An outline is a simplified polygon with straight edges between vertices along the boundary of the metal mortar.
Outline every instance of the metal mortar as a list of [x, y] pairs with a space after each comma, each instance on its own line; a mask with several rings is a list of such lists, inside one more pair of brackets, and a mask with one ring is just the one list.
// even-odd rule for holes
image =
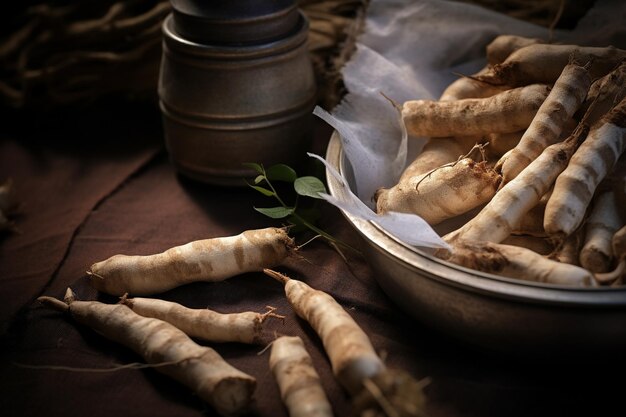
[[[240, 25], [259, 26], [258, 18], [232, 22], [233, 42], [227, 42], [228, 25], [222, 25], [218, 38], [212, 31], [211, 43], [200, 43], [195, 36], [193, 41], [183, 37], [176, 30], [175, 14], [167, 17], [163, 24], [163, 54], [159, 83], [160, 107], [162, 111], [166, 144], [172, 161], [179, 172], [189, 177], [210, 183], [224, 185], [244, 185], [242, 178], [254, 176], [254, 172], [242, 165], [246, 162], [259, 162], [267, 166], [276, 163], [295, 164], [304, 157], [312, 137], [312, 111], [316, 97], [315, 77], [306, 45], [308, 26], [306, 18], [296, 10], [297, 16], [295, 27], [289, 28], [275, 24], [276, 20], [263, 16], [264, 21], [270, 21], [284, 32], [274, 32], [274, 38], [260, 42], [250, 42], [250, 30], [234, 29]], [[281, 15], [292, 20], [292, 14], [283, 10]], [[236, 36], [245, 36], [239, 43]]]

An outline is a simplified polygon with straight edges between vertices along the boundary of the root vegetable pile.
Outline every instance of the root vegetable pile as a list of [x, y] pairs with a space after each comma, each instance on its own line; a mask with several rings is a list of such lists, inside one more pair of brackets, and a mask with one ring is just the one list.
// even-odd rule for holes
[[[403, 119], [409, 134], [427, 139], [424, 151], [408, 166], [395, 187], [378, 190], [374, 197], [379, 214], [391, 211], [415, 213], [434, 226], [447, 219], [458, 216], [453, 223], [463, 225], [443, 236], [452, 249], [437, 251], [437, 256], [452, 262], [485, 272], [526, 280], [575, 286], [619, 285], [625, 267], [622, 255], [613, 250], [613, 238], [626, 220], [619, 193], [608, 192], [600, 183], [612, 176], [626, 149], [626, 51], [610, 47], [547, 44], [537, 39], [505, 35], [496, 38], [486, 47], [488, 65], [476, 74], [461, 77], [446, 88], [439, 100], [409, 100], [401, 106]], [[464, 152], [468, 138], [486, 146], [485, 154], [498, 161], [473, 162]], [[471, 173], [472, 178], [459, 178], [471, 174], [460, 167], [482, 164], [484, 174]], [[455, 168], [459, 176], [448, 175]]]
[[507, 182], [514, 178], [532, 161], [539, 156], [546, 147], [558, 141], [564, 127], [582, 103], [586, 96], [591, 84], [591, 79], [587, 69], [576, 64], [568, 64], [554, 85], [550, 93], [539, 109], [528, 128], [522, 136], [519, 142], [508, 156], [502, 163], [503, 182]]
[[273, 267], [282, 263], [296, 248], [284, 228], [266, 228], [246, 231], [236, 236], [216, 238], [196, 241], [172, 248], [158, 254], [146, 256], [138, 256], [116, 255], [106, 260], [93, 264], [88, 272], [92, 285], [100, 291], [113, 295], [121, 296], [127, 293], [133, 295], [150, 295], [166, 291], [184, 284], [201, 281], [213, 282], [223, 280], [247, 272], [260, 271], [264, 268]]
[[552, 198], [548, 201], [544, 222], [544, 226], [547, 232], [554, 235], [566, 236], [570, 234], [582, 224], [588, 207], [600, 183], [612, 169], [617, 161], [626, 149], [626, 98], [596, 124], [585, 141], [573, 156], [569, 165], [556, 181]]
[[182, 331], [170, 324], [159, 319], [144, 317], [133, 312], [128, 306], [120, 304], [114, 305], [106, 304], [95, 301], [77, 301], [69, 288], [64, 301], [49, 297], [40, 297], [39, 301], [50, 308], [69, 313], [76, 322], [86, 325], [105, 337], [126, 346], [143, 357], [147, 363], [155, 365], [155, 369], [169, 376], [190, 388], [201, 398], [213, 406], [220, 414], [228, 416], [245, 412], [251, 403], [256, 383], [255, 378], [242, 372], [228, 364], [217, 352], [210, 348], [196, 344]]
[[550, 146], [512, 181], [503, 186], [477, 215], [458, 230], [444, 237], [450, 244], [456, 240], [481, 241], [489, 241], [498, 243], [507, 238], [531, 209], [538, 204], [543, 195], [549, 191], [556, 178], [565, 168], [571, 156], [582, 140], [586, 137], [587, 129], [583, 124], [581, 127], [565, 141]]

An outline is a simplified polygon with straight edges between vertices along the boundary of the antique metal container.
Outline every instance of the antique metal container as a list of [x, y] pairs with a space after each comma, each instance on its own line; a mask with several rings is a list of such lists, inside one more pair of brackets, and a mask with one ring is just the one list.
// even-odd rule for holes
[[[178, 171], [187, 176], [210, 183], [225, 185], [244, 185], [243, 178], [255, 174], [242, 163], [249, 162], [294, 164], [303, 157], [311, 141], [312, 111], [316, 97], [315, 79], [306, 44], [308, 29], [307, 21], [291, 2], [256, 2], [256, 9], [244, 11], [250, 15], [238, 19], [234, 14], [237, 10], [228, 4], [244, 6], [255, 2], [215, 2], [222, 9], [216, 11], [206, 5], [204, 10], [191, 7], [179, 12], [174, 1], [174, 14], [167, 17], [163, 25], [164, 43], [159, 85], [160, 106], [162, 111], [166, 143], [171, 159]], [[258, 5], [274, 4], [274, 9]]]
[[[575, 288], [510, 279], [465, 268], [438, 259], [425, 251], [406, 245], [372, 222], [360, 219], [343, 211], [349, 223], [362, 237], [365, 258], [376, 272], [375, 276], [381, 287], [398, 306], [417, 320], [439, 330], [457, 340], [479, 348], [508, 355], [557, 360], [591, 361], [621, 354], [626, 348], [626, 286], [616, 287]], [[350, 186], [354, 185], [349, 164], [344, 156], [338, 134], [334, 133], [328, 146], [326, 160], [340, 171]], [[344, 190], [331, 175], [327, 175], [330, 194], [340, 198]]]
[[170, 0], [172, 5], [173, 29], [179, 36], [193, 42], [216, 45], [255, 44], [264, 43], [288, 36], [297, 26], [300, 18], [295, 0], [214, 0], [210, 1], [202, 0]]

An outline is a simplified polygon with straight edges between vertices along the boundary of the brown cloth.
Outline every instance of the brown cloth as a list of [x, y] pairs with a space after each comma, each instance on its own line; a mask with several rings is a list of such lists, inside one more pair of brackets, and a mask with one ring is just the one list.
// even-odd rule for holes
[[[214, 411], [186, 388], [151, 369], [130, 369], [102, 373], [89, 370], [143, 361], [136, 354], [75, 323], [61, 313], [42, 308], [35, 300], [40, 294], [61, 297], [69, 285], [80, 298], [116, 302], [115, 298], [98, 294], [86, 281], [85, 272], [91, 264], [115, 254], [150, 254], [197, 239], [238, 234], [247, 229], [280, 225], [254, 211], [252, 206], [271, 207], [272, 201], [248, 188], [221, 188], [193, 182], [177, 176], [163, 149], [159, 112], [130, 109], [99, 110], [87, 117], [65, 119], [73, 124], [57, 123], [54, 129], [39, 127], [0, 134], [0, 179], [12, 176], [21, 205], [14, 219], [18, 232], [3, 236], [0, 242], [0, 287], [3, 330], [0, 363], [0, 413], [4, 416], [188, 416], [215, 415]], [[418, 379], [431, 379], [426, 389], [429, 416], [526, 416], [588, 414], [597, 415], [622, 405], [620, 385], [609, 382], [623, 376], [623, 366], [586, 366], [584, 357], [577, 363], [527, 362], [472, 349], [410, 319], [385, 296], [365, 260], [351, 255], [347, 263], [332, 249], [317, 239], [301, 250], [304, 260], [293, 260], [279, 270], [333, 295], [365, 330], [390, 367], [402, 368]], [[303, 337], [337, 416], [350, 416], [351, 408], [347, 395], [335, 381], [318, 337], [289, 307], [280, 284], [261, 273], [247, 273], [219, 283], [195, 283], [158, 295], [192, 308], [210, 308], [221, 312], [264, 311], [269, 304], [286, 316], [285, 322], [272, 321], [270, 331]], [[268, 365], [269, 352], [260, 353], [263, 347], [228, 344], [210, 344], [231, 364], [257, 378], [256, 400], [249, 415], [282, 417], [287, 415]], [[358, 247], [360, 238], [335, 208], [324, 204], [321, 228]], [[318, 122], [315, 152], [322, 154], [331, 130]], [[33, 366], [67, 366], [83, 372], [27, 367]]]

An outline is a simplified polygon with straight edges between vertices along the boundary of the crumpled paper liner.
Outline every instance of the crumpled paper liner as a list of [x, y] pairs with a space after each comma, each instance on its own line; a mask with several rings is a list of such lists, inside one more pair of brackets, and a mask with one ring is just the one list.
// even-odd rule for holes
[[[510, 34], [548, 39], [551, 35], [546, 28], [512, 18], [502, 14], [476, 6], [455, 2], [428, 0], [372, 0], [368, 8], [364, 31], [357, 43], [357, 50], [343, 70], [344, 82], [349, 93], [331, 115], [319, 107], [313, 112], [339, 131], [344, 152], [354, 172], [355, 184], [344, 200], [325, 195], [327, 201], [357, 217], [375, 222], [408, 245], [431, 248], [448, 246], [425, 221], [416, 215], [391, 213], [380, 216], [374, 213], [373, 195], [378, 188], [394, 186], [404, 168], [419, 152], [424, 141], [417, 138], [408, 138], [397, 110], [387, 97], [398, 103], [414, 99], [435, 99], [459, 74], [473, 74], [486, 65], [485, 46], [499, 34]], [[555, 42], [594, 46], [612, 45], [622, 48], [626, 46], [626, 29], [622, 22], [626, 11], [626, 3], [612, 0], [597, 2], [573, 31], [555, 31], [552, 38]]]

